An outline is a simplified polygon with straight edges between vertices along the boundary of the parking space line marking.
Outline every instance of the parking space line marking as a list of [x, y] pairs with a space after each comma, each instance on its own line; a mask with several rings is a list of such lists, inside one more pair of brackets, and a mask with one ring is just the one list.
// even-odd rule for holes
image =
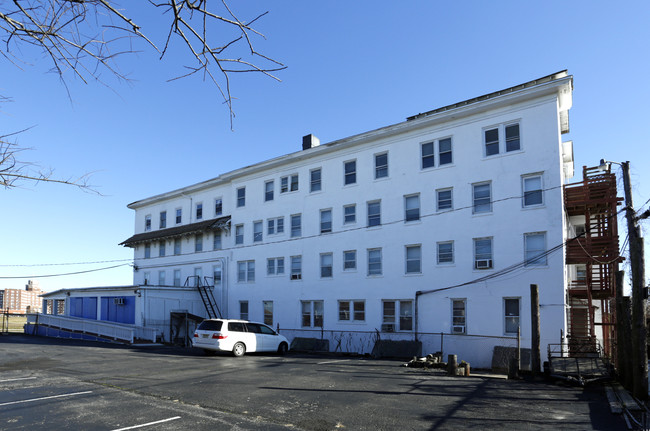
[[336, 363], [349, 361], [349, 359], [345, 359], [341, 360], [335, 360], [320, 362], [317, 363], [317, 365], [327, 364], [332, 363]]
[[175, 416], [177, 417], [173, 417], [153, 422], [127, 427], [116, 429], [112, 431], [122, 431], [134, 429], [154, 425], [179, 419], [182, 417], [178, 416]]
[[24, 378], [20, 378], [8, 379], [0, 380], [0, 383], [7, 382], [16, 381], [32, 379], [36, 379], [36, 377], [22, 377]]
[[92, 393], [92, 391], [83, 391], [85, 392], [80, 392], [50, 396], [24, 400], [1, 403], [0, 402], [0, 406], [10, 405], [15, 404], [31, 402], [36, 401], [56, 398], [72, 396], [85, 394]]

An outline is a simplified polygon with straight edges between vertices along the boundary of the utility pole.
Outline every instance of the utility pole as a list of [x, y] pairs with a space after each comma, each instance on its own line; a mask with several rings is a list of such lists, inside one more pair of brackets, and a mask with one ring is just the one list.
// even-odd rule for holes
[[534, 284], [530, 284], [531, 302], [531, 371], [534, 377], [535, 376], [539, 375], [541, 370], [540, 364], [541, 360], [540, 355], [540, 320], [539, 297], [538, 285]]
[[629, 160], [622, 163], [626, 211], [630, 249], [630, 262], [632, 277], [632, 357], [633, 395], [641, 400], [648, 401], [648, 369], [646, 316], [645, 307], [645, 300], [647, 295], [645, 287], [644, 254], [644, 245], [633, 204], [629, 166]]

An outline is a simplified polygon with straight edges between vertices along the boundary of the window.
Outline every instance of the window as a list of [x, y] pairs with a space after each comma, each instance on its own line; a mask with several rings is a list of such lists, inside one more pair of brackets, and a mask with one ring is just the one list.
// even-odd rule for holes
[[344, 224], [355, 223], [356, 221], [356, 206], [355, 204], [351, 204], [349, 205], [345, 205], [344, 208]]
[[446, 189], [440, 189], [436, 191], [437, 211], [440, 211], [453, 209], [453, 201], [452, 188]]
[[324, 253], [320, 255], [320, 264], [321, 278], [331, 278], [333, 275], [333, 253]]
[[301, 301], [301, 309], [302, 313], [301, 326], [304, 327], [323, 327], [323, 301]]
[[151, 273], [149, 272], [144, 272], [144, 285], [149, 285], [150, 283], [150, 279]]
[[248, 261], [240, 261], [237, 263], [238, 273], [238, 282], [255, 282], [255, 260], [250, 260]]
[[342, 301], [338, 301], [339, 315], [339, 321], [352, 322], [358, 321], [359, 322], [365, 321], [365, 301], [354, 301], [346, 300]]
[[292, 238], [301, 236], [301, 216], [302, 215], [299, 214], [295, 215], [291, 215], [291, 236]]
[[439, 155], [439, 164], [440, 166], [453, 163], [452, 150], [452, 142], [451, 138], [446, 138], [438, 141]]
[[253, 223], [253, 242], [261, 242], [263, 239], [263, 225], [262, 221], [257, 221]]
[[368, 249], [368, 276], [381, 275], [382, 273], [382, 265], [381, 248], [375, 249]]
[[239, 302], [240, 308], [239, 306], [240, 312], [239, 311], [240, 316], [240, 320], [249, 320], [249, 306], [248, 301], [241, 301]]
[[217, 216], [221, 215], [223, 211], [223, 207], [222, 198], [216, 198], [215, 201], [215, 216]]
[[181, 270], [177, 269], [175, 270], [174, 271], [174, 278], [173, 285], [176, 287], [180, 287], [181, 285]]
[[145, 218], [145, 231], [150, 231], [151, 229], [151, 215], [146, 215]]
[[[413, 330], [413, 302], [410, 300], [401, 300], [397, 301], [391, 300], [385, 300], [382, 305], [383, 311], [382, 324], [381, 328], [382, 332], [409, 331]], [[399, 320], [396, 320], [396, 311], [399, 310]]]
[[280, 257], [281, 258], [271, 258], [267, 259], [267, 275], [279, 275], [284, 274], [284, 258]]
[[144, 246], [144, 258], [146, 259], [151, 257], [151, 247], [150, 243], [146, 243]]
[[268, 235], [279, 234], [284, 232], [284, 219], [285, 218], [281, 217], [280, 218], [276, 218], [270, 219], [267, 220], [267, 233]]
[[215, 287], [221, 286], [222, 282], [222, 268], [221, 263], [220, 263], [213, 266], [213, 282]]
[[273, 301], [263, 301], [264, 322], [266, 325], [273, 326]]
[[405, 222], [416, 221], [420, 220], [420, 203], [419, 194], [415, 194], [417, 195], [404, 196], [405, 214]]
[[492, 211], [491, 199], [491, 183], [487, 182], [488, 183], [473, 184], [473, 213], [477, 214], [480, 213], [486, 213]]
[[505, 320], [504, 325], [506, 334], [517, 334], [519, 328], [520, 322], [520, 298], [504, 298]]
[[367, 227], [377, 226], [381, 225], [381, 206], [380, 201], [376, 201], [372, 202], [367, 202]]
[[242, 187], [237, 189], [237, 207], [243, 207], [245, 206], [246, 196], [246, 192], [245, 187]]
[[274, 182], [275, 181], [272, 180], [265, 182], [265, 201], [272, 201], [274, 198]]
[[349, 250], [343, 252], [343, 267], [344, 271], [347, 270], [356, 270], [356, 250]]
[[166, 279], [166, 271], [162, 270], [158, 272], [158, 285], [161, 286], [165, 286], [166, 284], [165, 277]]
[[222, 236], [221, 232], [214, 232], [213, 237], [213, 250], [218, 250], [222, 249]]
[[495, 129], [484, 130], [485, 144], [485, 155], [488, 156], [494, 155], [499, 153], [499, 132], [498, 128], [493, 128]]
[[506, 146], [506, 152], [516, 151], [520, 150], [520, 141], [519, 124], [513, 124], [505, 126]]
[[466, 334], [466, 299], [452, 299], [452, 334]]
[[421, 165], [422, 169], [430, 168], [435, 166], [434, 142], [430, 142], [428, 143], [423, 143], [421, 146]]
[[202, 252], [203, 250], [203, 234], [199, 234], [195, 235], [195, 252]]
[[244, 226], [241, 224], [235, 226], [235, 245], [240, 245], [244, 243]]
[[182, 208], [177, 208], [175, 212], [175, 223], [177, 224], [181, 224], [182, 222]]
[[412, 246], [406, 246], [406, 274], [414, 274], [421, 273], [421, 245], [414, 245]]
[[302, 265], [301, 260], [301, 256], [292, 256], [291, 259], [291, 272], [290, 279], [293, 280], [300, 280], [301, 278], [301, 267]]
[[356, 182], [356, 160], [352, 160], [344, 163], [344, 185], [348, 185], [357, 183]]
[[167, 215], [166, 211], [161, 211], [163, 212], [160, 212], [159, 224], [159, 228], [162, 229], [166, 228]]
[[525, 266], [543, 266], [547, 265], [546, 248], [546, 234], [542, 231], [537, 233], [528, 233], [524, 235], [524, 252]]
[[320, 213], [320, 233], [328, 233], [332, 232], [332, 211], [329, 209], [325, 210], [321, 210]]
[[180, 238], [176, 238], [174, 241], [174, 255], [180, 255], [181, 253], [181, 249], [182, 241]]
[[321, 191], [322, 187], [321, 180], [322, 173], [320, 168], [316, 169], [314, 169], [310, 171], [310, 192], [312, 192]]
[[196, 206], [196, 220], [201, 220], [203, 217], [203, 207], [202, 203], [197, 203]]
[[388, 155], [389, 154], [385, 153], [375, 155], [375, 179], [378, 179], [388, 177]]
[[166, 244], [165, 240], [163, 240], [159, 242], [159, 257], [164, 257], [166, 254]]
[[479, 238], [474, 240], [474, 262], [475, 260], [474, 269], [489, 269], [493, 268], [492, 253], [492, 238]]
[[196, 280], [195, 282], [197, 286], [202, 277], [202, 268], [200, 267], [195, 267], [194, 270], [194, 276]]
[[522, 177], [523, 199], [522, 203], [524, 207], [527, 207], [543, 205], [543, 198], [542, 175], [535, 175], [533, 176], [528, 176]]
[[290, 176], [281, 177], [281, 187], [280, 192], [285, 193], [289, 191], [298, 191], [299, 185], [298, 178], [299, 180], [298, 173]]
[[454, 262], [454, 256], [453, 241], [449, 241], [445, 242], [437, 242], [437, 264], [449, 264]]

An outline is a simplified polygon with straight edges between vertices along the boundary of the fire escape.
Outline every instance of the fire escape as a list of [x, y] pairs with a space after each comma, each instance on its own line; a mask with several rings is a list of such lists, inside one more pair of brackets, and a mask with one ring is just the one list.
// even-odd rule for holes
[[598, 338], [602, 338], [605, 355], [612, 357], [615, 344], [615, 297], [616, 293], [615, 276], [620, 261], [617, 222], [617, 206], [623, 199], [617, 197], [616, 177], [609, 169], [604, 172], [597, 167], [588, 168], [583, 166], [583, 181], [576, 183], [564, 185], [564, 202], [571, 229], [576, 229], [568, 237], [577, 237], [566, 243], [566, 261], [569, 278], [568, 293], [568, 330], [567, 335], [570, 353], [598, 352]]

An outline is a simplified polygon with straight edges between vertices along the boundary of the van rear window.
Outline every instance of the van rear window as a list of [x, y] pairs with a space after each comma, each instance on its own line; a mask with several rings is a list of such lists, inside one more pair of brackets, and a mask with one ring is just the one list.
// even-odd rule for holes
[[222, 327], [222, 321], [207, 320], [203, 320], [205, 321], [201, 322], [197, 329], [199, 330], [214, 331], [220, 331]]

